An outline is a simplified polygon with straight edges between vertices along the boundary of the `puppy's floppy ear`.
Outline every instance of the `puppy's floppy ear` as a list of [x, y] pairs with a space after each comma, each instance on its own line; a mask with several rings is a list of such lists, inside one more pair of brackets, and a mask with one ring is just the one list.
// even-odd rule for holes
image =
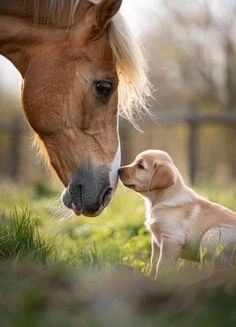
[[162, 189], [167, 188], [173, 185], [174, 183], [174, 174], [170, 168], [168, 166], [161, 164], [160, 165], [156, 164], [154, 172], [151, 178], [150, 183], [149, 190], [152, 191], [158, 189]]

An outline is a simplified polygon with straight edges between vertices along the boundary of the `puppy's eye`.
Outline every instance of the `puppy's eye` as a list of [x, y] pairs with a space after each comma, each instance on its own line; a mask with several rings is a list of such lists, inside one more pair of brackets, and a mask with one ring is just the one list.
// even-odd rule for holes
[[100, 100], [104, 102], [109, 98], [113, 91], [114, 87], [114, 82], [110, 81], [104, 81], [100, 80], [102, 81], [94, 81], [93, 83], [93, 87], [94, 95]]
[[143, 164], [141, 162], [136, 165], [138, 169], [143, 169], [144, 170], [145, 169]]

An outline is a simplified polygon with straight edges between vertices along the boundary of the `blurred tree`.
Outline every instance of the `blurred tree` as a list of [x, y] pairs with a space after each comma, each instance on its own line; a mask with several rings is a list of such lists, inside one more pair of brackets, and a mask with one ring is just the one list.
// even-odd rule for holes
[[[156, 110], [178, 110], [191, 108], [194, 102], [199, 110], [222, 111], [231, 113], [236, 110], [236, 0], [221, 0], [194, 0], [184, 1], [158, 0], [158, 6], [160, 13], [155, 19], [150, 17], [145, 39], [147, 47], [150, 52], [150, 65], [153, 84], [159, 89], [156, 96], [160, 105]], [[229, 175], [236, 177], [236, 165], [235, 144], [236, 130], [233, 126], [225, 130], [222, 144], [224, 148], [217, 158], [227, 155]], [[216, 140], [215, 147], [220, 150]]]
[[236, 110], [236, 104], [236, 1], [232, 0], [227, 0], [223, 2], [218, 0], [214, 1], [209, 0], [203, 1], [199, 0], [183, 1], [179, 0], [173, 1], [167, 0], [163, 1], [159, 0], [162, 10], [158, 20], [152, 22], [147, 31], [146, 41], [150, 50], [151, 58], [156, 58], [151, 65], [151, 70], [154, 84], [159, 86], [158, 98], [165, 107], [172, 108], [178, 106], [185, 106], [192, 102], [196, 102], [201, 105], [206, 109], [207, 105], [215, 109], [219, 109]]

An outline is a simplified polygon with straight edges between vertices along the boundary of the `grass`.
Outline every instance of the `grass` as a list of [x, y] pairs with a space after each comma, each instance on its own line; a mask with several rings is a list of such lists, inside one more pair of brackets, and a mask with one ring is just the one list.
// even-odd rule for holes
[[[178, 277], [167, 277], [156, 283], [145, 278], [149, 268], [150, 248], [150, 236], [144, 224], [145, 214], [143, 201], [132, 192], [120, 187], [110, 208], [98, 218], [75, 217], [67, 221], [58, 221], [53, 208], [57, 192], [46, 185], [38, 184], [31, 188], [20, 189], [16, 186], [2, 185], [0, 192], [0, 205], [1, 209], [0, 220], [0, 314], [1, 326], [111, 326], [153, 326], [234, 326], [236, 319], [233, 309], [236, 298], [236, 279], [233, 273], [214, 273], [201, 265], [195, 266], [185, 262], [179, 262]], [[212, 187], [199, 187], [198, 192], [236, 211], [236, 189], [217, 190]], [[194, 272], [186, 273], [189, 268]]]
[[[1, 233], [4, 233], [4, 225], [7, 220], [8, 235], [14, 235], [14, 224], [19, 224], [21, 215], [24, 233], [29, 234], [30, 241], [35, 233], [38, 239], [42, 238], [42, 234], [47, 240], [51, 239], [52, 249], [49, 256], [54, 256], [54, 261], [67, 265], [87, 267], [97, 271], [101, 269], [112, 269], [114, 265], [126, 265], [137, 269], [145, 274], [149, 268], [150, 246], [150, 236], [144, 224], [145, 218], [145, 210], [143, 200], [133, 192], [120, 187], [109, 209], [98, 218], [73, 217], [72, 219], [67, 221], [59, 220], [55, 214], [54, 206], [57, 196], [57, 192], [45, 185], [37, 183], [33, 188], [19, 190], [17, 187], [2, 186], [0, 192], [0, 206], [4, 212], [5, 219], [1, 219], [3, 226], [0, 225]], [[206, 196], [211, 200], [221, 203], [230, 208], [236, 211], [236, 192], [234, 189], [218, 190], [212, 187], [205, 188], [201, 187], [198, 192]], [[16, 235], [15, 241], [20, 237], [20, 235]], [[31, 245], [34, 247], [33, 239]], [[23, 235], [26, 239], [28, 235]], [[13, 208], [17, 208], [16, 212]]]
[[32, 219], [30, 212], [26, 209], [20, 213], [16, 209], [8, 218], [3, 212], [0, 216], [0, 256], [1, 260], [7, 259], [20, 260], [31, 260], [45, 264], [47, 263], [51, 256], [53, 248], [52, 242], [47, 242], [40, 234], [38, 227], [38, 222], [36, 219]]
[[0, 197], [0, 204], [6, 215], [10, 216], [12, 208], [16, 207], [18, 213], [26, 207], [28, 207], [30, 219], [38, 223], [37, 229], [48, 239], [53, 239], [54, 245], [54, 255], [57, 261], [66, 265], [88, 267], [97, 271], [101, 269], [109, 269], [118, 264], [128, 265], [137, 268], [145, 273], [148, 269], [148, 265], [150, 252], [150, 237], [144, 224], [145, 218], [145, 212], [142, 200], [134, 194], [122, 188], [119, 189], [117, 196], [112, 205], [103, 215], [98, 218], [75, 217], [68, 221], [58, 220], [54, 212], [53, 205], [56, 195], [52, 193], [50, 198], [47, 192], [38, 197], [38, 188], [21, 190], [20, 195], [17, 189], [12, 191], [5, 187]]

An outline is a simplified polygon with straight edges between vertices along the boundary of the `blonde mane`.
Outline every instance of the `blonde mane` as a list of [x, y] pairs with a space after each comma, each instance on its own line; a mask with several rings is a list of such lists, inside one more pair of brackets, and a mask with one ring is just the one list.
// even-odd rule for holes
[[119, 78], [119, 112], [121, 116], [127, 119], [137, 127], [134, 121], [138, 119], [143, 115], [147, 113], [150, 114], [147, 104], [147, 100], [151, 95], [151, 85], [148, 78], [148, 68], [143, 55], [143, 49], [132, 34], [124, 19], [121, 14], [117, 14], [113, 19], [109, 26], [109, 38], [116, 64]]
[[[150, 114], [147, 104], [147, 100], [151, 95], [151, 85], [148, 78], [148, 72], [147, 65], [144, 58], [143, 49], [132, 34], [124, 19], [119, 12], [111, 21], [108, 27], [109, 39], [116, 64], [119, 78], [119, 114], [130, 121], [136, 128], [137, 126], [135, 122], [143, 115], [147, 113]], [[47, 0], [48, 14], [48, 18], [53, 21], [55, 19], [60, 19], [66, 0]], [[80, 0], [67, 0], [71, 2], [70, 9], [70, 14], [68, 18], [68, 25], [72, 24], [75, 13]], [[37, 6], [38, 0], [34, 0], [34, 5], [35, 15], [37, 15]], [[102, 0], [88, 0], [92, 3], [98, 3]]]

